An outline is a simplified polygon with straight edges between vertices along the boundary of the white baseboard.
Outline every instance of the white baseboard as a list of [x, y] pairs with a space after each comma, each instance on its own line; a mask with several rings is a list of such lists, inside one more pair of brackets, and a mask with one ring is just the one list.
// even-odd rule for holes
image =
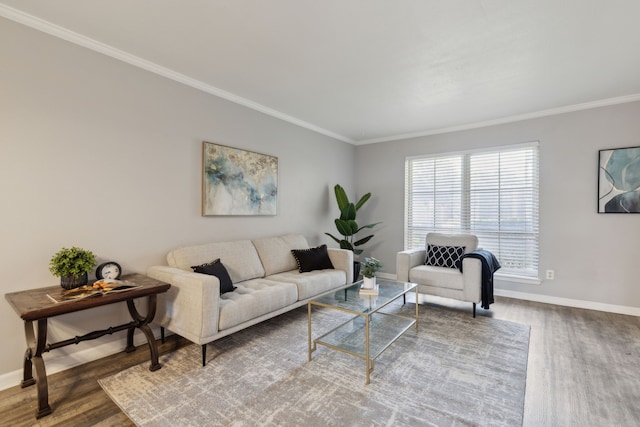
[[[126, 346], [126, 337], [119, 336], [107, 342], [76, 352], [68, 352], [65, 355], [65, 348], [56, 351], [44, 353], [44, 357], [47, 376], [105, 357], [118, 353], [123, 351]], [[22, 367], [21, 369], [0, 375], [0, 390], [4, 390], [20, 384], [22, 380], [23, 372]], [[146, 339], [142, 333], [137, 331], [134, 335], [134, 345], [138, 346], [146, 343]], [[156, 327], [152, 325], [152, 330], [155, 332]]]
[[[640, 308], [636, 307], [624, 306], [581, 300], [551, 296], [547, 295], [526, 293], [500, 289], [494, 289], [494, 295], [517, 299], [558, 305], [613, 313], [627, 315], [640, 316]], [[391, 274], [380, 274], [379, 272], [378, 276], [392, 280], [396, 280], [396, 276]]]
[[494, 294], [498, 296], [551, 304], [592, 310], [608, 312], [625, 315], [640, 316], [640, 308], [636, 307], [624, 306], [601, 303], [590, 301], [580, 300], [537, 294], [518, 292], [500, 289], [495, 289]]

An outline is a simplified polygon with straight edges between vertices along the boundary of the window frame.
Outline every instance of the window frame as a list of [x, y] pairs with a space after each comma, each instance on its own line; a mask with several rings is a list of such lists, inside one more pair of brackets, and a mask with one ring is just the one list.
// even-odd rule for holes
[[[405, 157], [404, 205], [404, 221], [403, 230], [404, 250], [411, 249], [409, 240], [411, 232], [409, 228], [410, 216], [410, 184], [412, 176], [410, 176], [410, 165], [413, 160], [442, 159], [449, 157], [457, 157], [461, 158], [462, 169], [461, 173], [462, 187], [460, 191], [460, 206], [461, 226], [454, 232], [475, 232], [471, 228], [470, 197], [471, 199], [470, 178], [471, 171], [470, 164], [472, 155], [495, 153], [504, 153], [521, 149], [535, 148], [534, 171], [531, 193], [534, 211], [531, 217], [533, 231], [529, 231], [529, 241], [534, 243], [534, 252], [532, 258], [534, 264], [527, 275], [524, 270], [520, 276], [516, 270], [497, 272], [496, 276], [508, 281], [532, 284], [541, 284], [540, 275], [540, 153], [539, 141], [532, 141], [525, 143], [487, 147], [469, 150], [449, 152], [438, 152]], [[479, 248], [483, 245], [481, 236], [479, 236]], [[437, 223], [428, 232], [438, 228]], [[424, 247], [424, 241], [420, 245], [415, 247]], [[434, 198], [436, 189], [434, 185]], [[465, 218], [469, 223], [464, 223]]]

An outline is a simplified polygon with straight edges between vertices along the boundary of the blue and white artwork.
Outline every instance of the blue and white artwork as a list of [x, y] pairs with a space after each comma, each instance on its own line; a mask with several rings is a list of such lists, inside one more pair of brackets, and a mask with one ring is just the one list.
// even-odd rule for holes
[[203, 142], [203, 216], [220, 215], [275, 215], [277, 203], [278, 171], [278, 161], [277, 157], [266, 155], [207, 142]]
[[598, 213], [640, 213], [640, 147], [632, 147], [606, 150], [599, 150], [599, 190]]

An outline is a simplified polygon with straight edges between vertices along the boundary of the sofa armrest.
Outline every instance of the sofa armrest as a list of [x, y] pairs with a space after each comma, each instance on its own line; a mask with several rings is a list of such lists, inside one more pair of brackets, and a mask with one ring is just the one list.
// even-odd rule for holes
[[151, 266], [147, 271], [148, 276], [172, 285], [168, 292], [159, 295], [156, 316], [154, 322], [198, 344], [203, 344], [211, 341], [210, 337], [218, 333], [218, 324], [220, 304], [220, 280], [215, 276], [191, 272], [176, 268], [165, 266]]
[[328, 248], [328, 254], [332, 264], [336, 270], [340, 270], [345, 271], [346, 275], [346, 283], [344, 284], [349, 284], [353, 282], [353, 252], [349, 250], [333, 248]]
[[414, 267], [425, 263], [426, 255], [426, 249], [419, 249], [413, 249], [402, 251], [397, 253], [396, 266], [396, 280], [405, 282], [409, 281], [409, 270]]
[[482, 274], [482, 264], [480, 260], [475, 258], [464, 258], [462, 262], [463, 276], [463, 288], [464, 300], [467, 301], [480, 302], [481, 298]]

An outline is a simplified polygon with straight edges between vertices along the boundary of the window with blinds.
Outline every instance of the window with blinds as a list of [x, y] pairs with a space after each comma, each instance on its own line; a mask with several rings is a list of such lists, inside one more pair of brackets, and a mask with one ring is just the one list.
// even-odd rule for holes
[[483, 151], [408, 158], [405, 165], [405, 249], [425, 247], [425, 237], [428, 232], [459, 233], [470, 233], [478, 236], [479, 247], [491, 251], [503, 265], [500, 274], [538, 278], [539, 211], [538, 202], [538, 175], [539, 169], [538, 143], [503, 148], [493, 151]]

